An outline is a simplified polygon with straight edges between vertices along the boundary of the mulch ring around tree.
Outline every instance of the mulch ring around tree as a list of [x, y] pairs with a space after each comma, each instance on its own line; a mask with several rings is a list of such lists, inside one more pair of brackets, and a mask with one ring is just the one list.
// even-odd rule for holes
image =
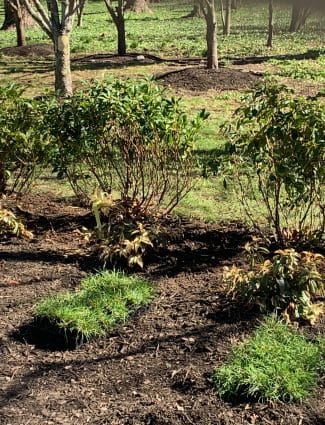
[[188, 67], [183, 69], [172, 71], [156, 76], [156, 80], [164, 85], [179, 89], [183, 89], [198, 92], [202, 92], [211, 89], [218, 91], [231, 90], [239, 90], [252, 88], [261, 80], [262, 74], [251, 72], [242, 72], [242, 71], [229, 68], [221, 68], [218, 70], [212, 70], [201, 67]]
[[[228, 357], [231, 347], [246, 338], [258, 323], [260, 317], [257, 311], [250, 311], [236, 304], [226, 295], [221, 279], [222, 267], [234, 263], [245, 264], [241, 249], [250, 235], [245, 227], [237, 223], [225, 226], [186, 221], [180, 223], [182, 230], [162, 249], [147, 258], [148, 270], [142, 273], [155, 285], [156, 296], [151, 305], [109, 333], [106, 337], [91, 340], [73, 350], [56, 347], [42, 348], [37, 340], [30, 341], [25, 327], [33, 323], [33, 307], [40, 298], [55, 293], [74, 290], [82, 278], [100, 267], [84, 239], [81, 228], [94, 225], [88, 210], [56, 199], [48, 195], [35, 195], [19, 200], [19, 211], [28, 229], [34, 231], [35, 237], [31, 243], [13, 238], [0, 242], [0, 425], [32, 425], [80, 424], [107, 425], [176, 425], [180, 424], [223, 425], [321, 425], [325, 418], [325, 387], [320, 385], [314, 399], [305, 404], [265, 404], [249, 401], [241, 401], [231, 404], [220, 399], [213, 389], [211, 379], [213, 368], [223, 363]], [[320, 333], [324, 331], [324, 318], [311, 332]]]
[[1, 53], [7, 56], [33, 57], [41, 57], [48, 58], [54, 56], [53, 44], [37, 43], [39, 44], [33, 44], [29, 45], [21, 46], [8, 47], [0, 49], [0, 53]]

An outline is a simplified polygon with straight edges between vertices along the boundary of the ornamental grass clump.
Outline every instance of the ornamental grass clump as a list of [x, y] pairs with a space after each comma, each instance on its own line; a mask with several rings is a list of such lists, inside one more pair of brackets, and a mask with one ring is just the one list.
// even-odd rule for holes
[[265, 400], [280, 400], [288, 402], [301, 401], [307, 398], [313, 394], [321, 374], [324, 370], [325, 365], [324, 358], [324, 337], [320, 338], [314, 342], [308, 341], [294, 329], [288, 325], [271, 317], [266, 319], [249, 339], [234, 348], [227, 363], [216, 369], [214, 375], [215, 388], [222, 397], [228, 399], [240, 399], [240, 398]]
[[153, 290], [151, 285], [143, 279], [135, 276], [128, 276], [121, 272], [104, 271], [97, 274], [91, 275], [86, 278], [81, 282], [80, 289], [73, 293], [68, 293], [55, 295], [45, 299], [38, 303], [35, 309], [35, 317], [39, 319], [45, 319], [65, 331], [79, 335], [86, 339], [97, 336], [103, 335], [112, 327], [118, 323], [126, 320], [132, 312], [136, 311], [140, 307], [149, 303], [153, 296]]

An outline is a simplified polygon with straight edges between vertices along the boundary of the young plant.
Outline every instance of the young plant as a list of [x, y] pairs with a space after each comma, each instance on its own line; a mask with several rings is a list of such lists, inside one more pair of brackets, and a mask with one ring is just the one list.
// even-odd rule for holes
[[154, 228], [154, 223], [149, 223], [148, 217], [136, 215], [136, 208], [121, 201], [114, 201], [111, 195], [96, 190], [92, 198], [92, 207], [96, 222], [96, 228], [93, 237], [99, 244], [100, 257], [105, 261], [113, 262], [121, 257], [126, 259], [128, 266], [132, 266], [137, 265], [142, 268], [143, 266], [143, 257], [149, 247], [153, 246], [149, 231], [142, 222], [146, 222], [152, 231]]
[[183, 109], [179, 100], [167, 97], [163, 90], [149, 81], [114, 80], [94, 83], [83, 91], [76, 92], [73, 96], [55, 104], [49, 110], [50, 133], [56, 150], [53, 161], [56, 170], [67, 177], [77, 196], [88, 200], [96, 187], [108, 194], [116, 193], [116, 198], [147, 215], [149, 210], [154, 213], [169, 214], [191, 187], [193, 158], [191, 148], [202, 122], [207, 115], [204, 111], [193, 120], [189, 120]]
[[325, 282], [324, 275], [318, 266], [325, 260], [322, 255], [309, 252], [304, 252], [298, 253], [293, 249], [277, 250], [271, 259], [256, 262], [256, 255], [254, 254], [251, 270], [247, 271], [234, 266], [231, 268], [225, 268], [223, 278], [229, 289], [229, 293], [235, 298], [239, 298], [244, 300], [250, 304], [256, 304], [260, 306], [262, 310], [280, 312], [289, 321], [301, 318], [308, 321], [313, 324], [324, 310], [324, 304], [320, 303], [314, 303], [315, 297], [325, 295]]
[[44, 162], [46, 154], [46, 140], [39, 128], [39, 124], [42, 120], [42, 112], [40, 104], [36, 101], [27, 99], [22, 96], [24, 89], [14, 84], [4, 87], [0, 87], [0, 103], [1, 103], [0, 116], [0, 193], [11, 192], [19, 192], [26, 191], [30, 186], [35, 176], [36, 167]]
[[228, 165], [237, 185], [241, 201], [246, 213], [253, 223], [263, 234], [254, 211], [254, 204], [266, 212], [266, 220], [274, 230], [277, 241], [280, 245], [285, 246], [292, 242], [311, 240], [323, 241], [325, 234], [325, 201], [324, 197], [325, 177], [325, 152], [324, 145], [325, 123], [325, 106], [321, 102], [295, 97], [290, 89], [283, 86], [268, 83], [258, 88], [247, 97], [243, 106], [236, 111], [233, 122], [225, 127], [225, 132], [229, 139], [226, 149]]
[[149, 303], [153, 296], [153, 291], [151, 285], [146, 281], [141, 278], [134, 276], [128, 276], [120, 272], [103, 271], [103, 272], [89, 276], [82, 281], [80, 287], [76, 292], [63, 294], [55, 295], [43, 300], [36, 305], [35, 314], [36, 318], [46, 319], [65, 331], [73, 332], [86, 339], [96, 336], [104, 335], [108, 330], [120, 322], [125, 321], [129, 316], [133, 312], [140, 307]]
[[21, 237], [29, 240], [33, 238], [33, 234], [25, 228], [24, 224], [18, 219], [13, 212], [9, 210], [4, 208], [0, 208], [0, 236], [9, 235], [7, 234]]
[[255, 333], [246, 341], [232, 349], [228, 362], [215, 370], [214, 378], [216, 389], [221, 396], [228, 399], [249, 398], [264, 400], [281, 400], [287, 402], [304, 400], [313, 394], [320, 376], [324, 369], [324, 336], [315, 342], [309, 342], [295, 330], [287, 325], [270, 317], [256, 329]]

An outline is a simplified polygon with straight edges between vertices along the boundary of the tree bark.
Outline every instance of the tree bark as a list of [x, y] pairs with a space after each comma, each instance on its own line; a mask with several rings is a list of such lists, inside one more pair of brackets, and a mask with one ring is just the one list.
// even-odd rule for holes
[[118, 24], [117, 23], [118, 41], [118, 54], [121, 55], [125, 55], [126, 53], [126, 39], [125, 22], [124, 18], [119, 17]]
[[268, 32], [267, 47], [272, 48], [273, 42], [274, 25], [273, 18], [273, 0], [269, 0], [269, 15], [268, 28]]
[[232, 0], [226, 0], [226, 5], [225, 18], [225, 22], [223, 30], [223, 35], [227, 35], [226, 36], [230, 35], [231, 19], [231, 10]]
[[196, 17], [204, 17], [201, 5], [199, 1], [198, 0], [194, 0], [193, 6], [193, 10], [186, 16], [187, 18]]
[[126, 10], [129, 10], [137, 13], [141, 13], [150, 11], [149, 4], [149, 0], [128, 0], [126, 4]]
[[206, 8], [205, 19], [206, 17], [206, 26], [207, 26], [206, 30], [207, 52], [207, 69], [218, 69], [218, 65], [217, 42], [216, 37], [217, 27], [214, 0], [205, 0], [207, 5]]
[[126, 55], [126, 38], [125, 21], [124, 16], [125, 0], [118, 0], [118, 5], [115, 9], [112, 5], [111, 0], [105, 0], [106, 7], [116, 27], [118, 35], [118, 55]]
[[15, 24], [15, 12], [13, 8], [11, 6], [9, 0], [4, 0], [4, 12], [5, 16], [3, 24], [1, 28], [1, 30], [6, 30], [13, 27]]
[[80, 0], [78, 5], [77, 12], [77, 25], [78, 27], [82, 27], [83, 20], [83, 16], [85, 5], [87, 0]]
[[72, 94], [72, 81], [70, 63], [70, 39], [69, 35], [63, 34], [59, 34], [54, 37], [55, 64], [55, 91], [59, 94], [64, 96], [68, 96]]
[[296, 32], [300, 30], [305, 24], [307, 19], [311, 12], [311, 8], [310, 7], [306, 5], [306, 1], [304, 0], [294, 0], [294, 2], [292, 6], [292, 12], [290, 25], [289, 30], [289, 32]]

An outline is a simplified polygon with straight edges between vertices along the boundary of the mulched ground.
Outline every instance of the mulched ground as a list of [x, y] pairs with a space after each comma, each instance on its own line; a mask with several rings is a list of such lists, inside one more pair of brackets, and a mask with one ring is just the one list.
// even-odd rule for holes
[[8, 47], [0, 49], [0, 53], [1, 53], [7, 56], [11, 56], [32, 57], [45, 57], [45, 58], [54, 56], [53, 45], [44, 43], [39, 43], [35, 44], [22, 46], [16, 46]]
[[184, 89], [197, 92], [203, 92], [210, 89], [218, 91], [227, 90], [239, 90], [252, 88], [254, 86], [261, 80], [261, 75], [251, 72], [243, 72], [238, 70], [227, 68], [221, 68], [218, 70], [211, 70], [201, 67], [191, 67], [170, 72], [156, 77], [157, 80], [167, 86], [179, 89]]
[[[42, 348], [39, 341], [30, 342], [23, 326], [31, 322], [33, 306], [38, 299], [51, 293], [75, 288], [82, 277], [98, 266], [84, 240], [80, 230], [83, 225], [90, 226], [93, 222], [86, 209], [72, 206], [48, 196], [34, 195], [20, 201], [19, 210], [36, 237], [32, 242], [9, 239], [0, 243], [0, 425], [90, 424], [94, 425], [167, 424], [237, 425], [241, 424], [286, 425], [322, 425], [325, 420], [325, 390], [322, 386], [313, 400], [303, 405], [267, 404], [239, 401], [233, 405], [222, 401], [214, 392], [211, 383], [211, 371], [227, 358], [231, 346], [247, 337], [258, 321], [257, 315], [233, 304], [225, 295], [220, 281], [221, 267], [234, 261], [242, 262], [241, 248], [250, 235], [246, 229], [235, 223], [226, 227], [187, 222], [180, 223], [182, 238], [170, 241], [168, 247], [151, 255], [146, 276], [154, 282], [158, 294], [150, 307], [135, 316], [126, 324], [119, 327], [106, 337], [92, 341], [72, 351], [62, 351]], [[324, 331], [324, 319], [316, 328], [316, 332]], [[27, 341], [21, 341], [25, 334]]]

